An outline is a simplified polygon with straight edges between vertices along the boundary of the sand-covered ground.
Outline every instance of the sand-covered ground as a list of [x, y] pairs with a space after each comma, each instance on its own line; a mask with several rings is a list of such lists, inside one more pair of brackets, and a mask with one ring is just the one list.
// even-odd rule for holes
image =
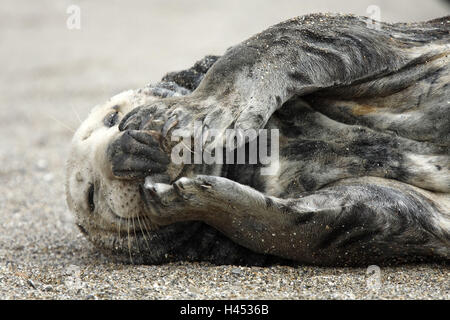
[[[399, 21], [425, 20], [449, 14], [449, 7], [442, 1], [262, 1], [253, 0], [210, 1], [28, 1], [2, 0], [0, 7], [0, 266], [0, 299], [92, 299], [227, 298], [292, 299], [343, 298], [450, 299], [450, 267], [436, 264], [381, 268], [381, 286], [377, 291], [363, 269], [300, 267], [247, 268], [232, 266], [215, 266], [203, 263], [177, 263], [160, 266], [138, 266], [118, 264], [98, 253], [74, 226], [72, 217], [66, 206], [64, 190], [64, 166], [72, 133], [91, 108], [122, 90], [141, 87], [160, 78], [166, 72], [187, 67], [207, 53], [221, 54], [226, 48], [275, 23], [294, 16], [316, 11], [349, 12], [365, 15], [368, 4], [379, 4], [382, 20]], [[67, 9], [73, 3], [81, 8], [81, 30], [70, 30], [66, 27]]]

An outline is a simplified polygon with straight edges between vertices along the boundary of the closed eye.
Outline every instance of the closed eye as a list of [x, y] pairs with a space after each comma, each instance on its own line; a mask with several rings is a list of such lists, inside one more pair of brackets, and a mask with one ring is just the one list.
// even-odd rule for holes
[[89, 209], [91, 213], [94, 212], [95, 209], [94, 196], [95, 191], [94, 186], [95, 185], [91, 184], [88, 190], [87, 199]]
[[103, 122], [106, 127], [112, 127], [117, 124], [118, 120], [118, 113], [117, 111], [109, 114], [104, 118]]

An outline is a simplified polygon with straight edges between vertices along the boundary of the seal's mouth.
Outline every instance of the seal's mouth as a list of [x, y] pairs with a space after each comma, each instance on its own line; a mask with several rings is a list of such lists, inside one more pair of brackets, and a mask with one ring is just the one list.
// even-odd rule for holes
[[[93, 229], [98, 232], [116, 234], [120, 236], [124, 236], [128, 233], [135, 235], [143, 234], [145, 236], [148, 232], [153, 231], [157, 228], [147, 213], [149, 209], [147, 207], [148, 197], [151, 196], [146, 194], [142, 186], [139, 186], [139, 193], [144, 206], [146, 210], [139, 211], [135, 213], [125, 217], [115, 212], [115, 211], [112, 205], [106, 201], [101, 205], [102, 209], [98, 211], [96, 215], [100, 219], [97, 223], [89, 225], [89, 233], [82, 225], [77, 224], [83, 234], [92, 233]], [[96, 205], [95, 200], [92, 205]]]
[[[109, 223], [112, 223], [116, 228], [116, 233], [120, 228], [124, 228], [125, 231], [140, 232], [147, 232], [156, 228], [152, 228], [153, 224], [150, 219], [147, 215], [138, 215], [127, 217], [123, 217], [117, 214], [108, 206], [108, 216], [107, 218]], [[114, 231], [114, 227], [112, 228], [104, 231]]]

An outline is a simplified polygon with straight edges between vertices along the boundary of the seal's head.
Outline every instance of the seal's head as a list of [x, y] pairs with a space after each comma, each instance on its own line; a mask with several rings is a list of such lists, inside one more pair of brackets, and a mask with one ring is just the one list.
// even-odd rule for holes
[[142, 181], [135, 179], [121, 179], [113, 175], [111, 171], [111, 162], [106, 160], [108, 147], [121, 133], [117, 127], [124, 115], [138, 106], [153, 102], [156, 98], [141, 92], [130, 90], [115, 96], [106, 103], [95, 107], [73, 136], [71, 144], [66, 174], [66, 195], [69, 208], [75, 215], [77, 225], [83, 234], [97, 246], [105, 252], [124, 257], [128, 261], [140, 263], [144, 262], [155, 263], [168, 259], [167, 255], [176, 244], [176, 234], [181, 226], [175, 225], [160, 227], [146, 214], [145, 202], [142, 197]]

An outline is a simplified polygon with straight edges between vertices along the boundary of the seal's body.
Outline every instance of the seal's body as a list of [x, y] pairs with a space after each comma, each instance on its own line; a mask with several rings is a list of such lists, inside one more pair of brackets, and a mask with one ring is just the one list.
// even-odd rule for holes
[[[93, 241], [107, 250], [128, 253], [133, 261], [156, 263], [180, 259], [206, 260], [218, 263], [241, 263], [260, 264], [277, 257], [320, 265], [350, 265], [413, 261], [430, 258], [450, 259], [450, 156], [449, 25], [448, 18], [413, 24], [380, 24], [374, 29], [368, 27], [364, 18], [335, 15], [309, 15], [281, 23], [228, 50], [222, 57], [208, 57], [187, 71], [169, 74], [156, 86], [124, 94], [95, 109], [75, 135], [68, 170], [67, 192], [69, 206], [77, 213], [79, 227]], [[263, 164], [250, 165], [205, 164], [173, 166], [168, 158], [173, 147], [169, 139], [177, 129], [194, 138], [193, 122], [201, 120], [204, 134], [210, 129], [279, 129], [279, 156], [273, 175], [262, 175]]]

